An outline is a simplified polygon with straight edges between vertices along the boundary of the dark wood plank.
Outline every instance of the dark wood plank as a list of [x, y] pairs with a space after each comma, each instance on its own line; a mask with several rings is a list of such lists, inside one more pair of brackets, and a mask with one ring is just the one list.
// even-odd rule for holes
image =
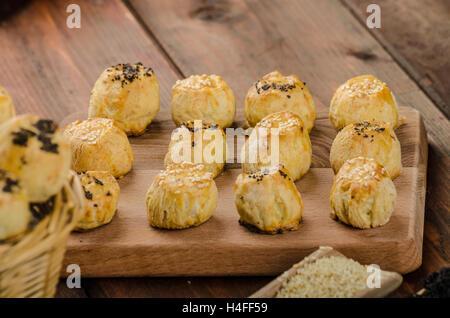
[[122, 278], [86, 279], [86, 288], [89, 292], [89, 297], [155, 297], [159, 298], [200, 297], [247, 297], [270, 281], [270, 277], [215, 277], [211, 278], [205, 277], [184, 277], [182, 278]]
[[[395, 59], [448, 117], [450, 116], [450, 84], [449, 80], [450, 62], [448, 55], [450, 48], [450, 2], [445, 0], [399, 0], [395, 1], [381, 0], [376, 2], [381, 8], [382, 25], [380, 29], [370, 30], [374, 35]], [[367, 16], [366, 9], [368, 5], [375, 2], [371, 0], [344, 0], [362, 23], [366, 23]]]
[[[55, 296], [55, 298], [86, 298], [88, 297], [84, 288], [68, 288], [66, 283], [66, 279], [61, 279], [59, 283], [58, 282], [57, 290]], [[84, 279], [83, 282], [84, 284]], [[84, 285], [83, 283], [82, 286]]]
[[327, 110], [332, 96], [337, 87], [351, 77], [362, 74], [373, 74], [385, 81], [395, 93], [399, 104], [414, 107], [422, 113], [430, 138], [449, 154], [450, 125], [444, 116], [385, 50], [355, 18], [341, 2], [330, 0], [326, 1], [290, 0], [270, 1], [248, 0], [244, 1], [234, 0], [213, 1], [201, 0], [173, 1], [129, 0], [131, 5], [154, 36], [185, 76], [197, 73], [213, 73], [220, 74], [235, 92], [237, 103], [237, 120], [243, 120], [243, 105], [245, 94], [252, 83], [267, 72], [277, 69], [283, 73], [294, 73], [307, 83], [319, 110]]
[[2, 23], [0, 30], [0, 43], [2, 62], [0, 82], [11, 94], [18, 113], [32, 112], [42, 116], [45, 116], [66, 124], [75, 118], [86, 118], [91, 88], [102, 71], [108, 66], [119, 63], [140, 61], [154, 69], [161, 88], [161, 110], [155, 121], [156, 126], [159, 120], [169, 118], [170, 90], [177, 77], [177, 73], [158, 48], [147, 36], [126, 7], [121, 1], [115, 0], [106, 2], [92, 1], [80, 1], [82, 24], [81, 29], [70, 29], [66, 27], [66, 7], [72, 1], [34, 1], [12, 18]]

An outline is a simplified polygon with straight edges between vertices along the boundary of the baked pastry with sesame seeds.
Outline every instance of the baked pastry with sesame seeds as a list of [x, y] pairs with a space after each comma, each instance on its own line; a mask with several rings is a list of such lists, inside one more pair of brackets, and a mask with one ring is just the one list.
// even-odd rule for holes
[[69, 173], [71, 156], [68, 142], [62, 132], [53, 121], [39, 118], [38, 116], [28, 114], [12, 118], [0, 126], [0, 169], [13, 173], [27, 193], [29, 202], [44, 202], [60, 191]]
[[214, 75], [193, 75], [185, 79], [177, 81], [172, 90], [171, 112], [174, 123], [178, 126], [187, 121], [196, 120], [203, 120], [209, 122], [218, 124], [224, 128], [230, 127], [235, 119], [236, 103], [234, 93], [225, 81], [220, 76]]
[[159, 111], [160, 107], [159, 85], [156, 76], [151, 68], [143, 66], [142, 63], [132, 64], [120, 64], [107, 68], [100, 76], [96, 82], [92, 90], [90, 99], [89, 114], [90, 118], [100, 117], [114, 119], [119, 127], [128, 135], [132, 135], [136, 136], [144, 133], [147, 127], [153, 120]]
[[30, 214], [28, 198], [25, 191], [15, 176], [9, 172], [0, 170], [0, 241], [14, 237], [21, 234], [26, 231], [30, 222], [31, 212]]
[[331, 146], [330, 157], [331, 166], [336, 174], [344, 163], [348, 160], [360, 156], [374, 159], [384, 167], [392, 179], [396, 178], [402, 171], [401, 152], [401, 148], [400, 143], [393, 129], [388, 125], [384, 123], [375, 121], [362, 121], [362, 122], [351, 124], [345, 127], [338, 133]]
[[183, 229], [199, 225], [207, 221], [212, 215], [216, 208], [218, 200], [218, 191], [211, 173], [207, 172], [202, 164], [182, 163], [169, 165], [166, 170], [160, 172], [154, 179], [146, 195], [147, 214], [149, 223], [152, 227], [168, 229]]
[[285, 167], [294, 181], [299, 179], [308, 172], [312, 159], [312, 149], [308, 131], [299, 116], [289, 111], [284, 111], [271, 114], [266, 117], [257, 124], [241, 151], [242, 168], [244, 173], [252, 173], [271, 166], [280, 164]]
[[91, 118], [83, 121], [79, 120], [72, 123], [67, 126], [64, 133], [70, 142], [70, 146], [72, 154], [72, 169], [77, 172], [88, 171], [107, 171], [117, 178], [127, 174], [132, 168], [134, 159], [131, 147], [128, 139], [124, 132], [117, 126], [114, 120], [103, 118]]
[[253, 127], [265, 117], [273, 113], [283, 111], [290, 111], [300, 117], [309, 133], [314, 126], [316, 115], [315, 103], [308, 89], [302, 81], [295, 75], [284, 76], [278, 71], [274, 71], [264, 76], [253, 85], [248, 91], [245, 101], [245, 115], [249, 125]]
[[346, 83], [342, 84], [335, 92], [330, 104], [330, 108], [329, 117], [331, 122], [336, 129], [340, 129], [350, 124], [367, 120], [374, 120], [384, 122], [394, 129], [399, 126], [398, 107], [394, 95], [385, 83], [372, 75], [364, 75], [349, 79]]
[[240, 217], [240, 224], [258, 232], [273, 234], [286, 232], [299, 229], [303, 211], [303, 202], [301, 196], [287, 170], [279, 166], [274, 167], [265, 168], [258, 172], [251, 174], [241, 173], [237, 179], [234, 188], [234, 198], [236, 207]]
[[330, 200], [332, 211], [330, 215], [332, 218], [357, 228], [364, 229], [382, 226], [388, 222], [394, 209], [396, 198], [396, 189], [387, 171], [378, 163], [374, 159], [362, 157], [358, 157], [347, 161], [341, 168], [338, 173], [334, 178], [334, 183], [331, 190], [330, 196]]
[[77, 173], [84, 191], [85, 199], [85, 206], [84, 217], [79, 222], [75, 228], [76, 231], [83, 231], [93, 229], [109, 223], [115, 215], [119, 201], [120, 189], [117, 181], [108, 171], [87, 171]]
[[1, 86], [0, 87], [0, 124], [4, 123], [5, 122], [11, 118], [15, 116], [15, 109], [10, 95], [6, 89]]
[[[206, 170], [212, 174], [214, 178], [220, 174], [224, 167], [226, 159], [226, 137], [220, 125], [198, 120], [183, 123], [179, 128], [175, 129], [172, 135], [168, 151], [165, 157], [164, 164], [166, 168], [173, 163], [178, 163], [187, 162], [203, 164]], [[186, 149], [186, 156], [183, 154]]]

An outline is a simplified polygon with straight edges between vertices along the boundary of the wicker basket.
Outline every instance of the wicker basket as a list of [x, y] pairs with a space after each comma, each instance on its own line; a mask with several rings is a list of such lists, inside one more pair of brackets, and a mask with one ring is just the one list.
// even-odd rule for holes
[[53, 297], [55, 293], [60, 274], [61, 267], [66, 248], [66, 244], [70, 233], [81, 217], [84, 206], [84, 202], [81, 185], [79, 179], [74, 172], [71, 172], [67, 181], [60, 192], [53, 198], [52, 212], [45, 217], [30, 231], [14, 241], [0, 244], [0, 297]]

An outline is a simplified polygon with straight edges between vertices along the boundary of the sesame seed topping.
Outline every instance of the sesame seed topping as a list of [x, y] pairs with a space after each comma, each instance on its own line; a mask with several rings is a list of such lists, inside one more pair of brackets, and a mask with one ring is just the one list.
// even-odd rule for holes
[[208, 88], [218, 88], [223, 87], [224, 83], [221, 77], [216, 75], [208, 75], [205, 74], [201, 75], [192, 75], [189, 77], [181, 80], [177, 80], [173, 88], [196, 90]]

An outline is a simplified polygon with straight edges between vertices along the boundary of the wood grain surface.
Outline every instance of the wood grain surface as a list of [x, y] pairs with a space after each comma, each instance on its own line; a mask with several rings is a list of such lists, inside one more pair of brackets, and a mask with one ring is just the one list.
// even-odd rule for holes
[[[326, 109], [333, 91], [341, 82], [354, 75], [362, 73], [373, 73], [387, 82], [393, 89], [402, 105], [409, 105], [419, 110], [424, 118], [429, 137], [429, 170], [428, 168], [423, 258], [423, 265], [413, 273], [406, 275], [402, 287], [392, 296], [405, 297], [422, 288], [423, 279], [430, 273], [449, 263], [450, 239], [448, 231], [450, 222], [449, 141], [449, 122], [427, 96], [432, 96], [402, 63], [401, 59], [407, 60], [416, 74], [427, 74], [430, 69], [427, 65], [438, 65], [439, 76], [430, 75], [435, 87], [448, 87], [448, 64], [432, 64], [443, 59], [425, 58], [421, 56], [440, 57], [440, 47], [448, 45], [448, 39], [435, 36], [422, 28], [415, 33], [415, 24], [383, 30], [383, 37], [377, 37], [361, 23], [361, 19], [349, 5], [336, 1], [281, 1], [276, 4], [268, 1], [124, 1], [78, 1], [82, 10], [82, 29], [65, 28], [66, 8], [70, 1], [56, 1], [36, 0], [16, 15], [0, 25], [0, 53], [2, 57], [0, 83], [12, 93], [18, 113], [32, 112], [64, 122], [86, 114], [90, 88], [104, 67], [120, 62], [141, 61], [155, 68], [161, 87], [161, 119], [168, 113], [171, 86], [176, 79], [194, 72], [213, 72], [224, 76], [236, 93], [240, 109], [247, 88], [255, 79], [273, 68], [298, 74], [311, 90], [319, 108]], [[270, 277], [228, 278], [83, 279], [83, 290], [68, 290], [64, 283], [60, 283], [58, 296], [121, 297], [205, 296], [246, 297], [269, 281]], [[449, 16], [435, 1], [408, 0], [403, 14], [410, 14], [409, 8], [423, 8], [411, 18], [424, 26]], [[405, 19], [384, 11], [382, 18], [384, 27], [396, 24], [396, 19]], [[396, 36], [401, 39], [402, 50], [395, 56], [389, 48]], [[408, 50], [415, 43], [427, 43], [419, 49]]]
[[[450, 85], [448, 71], [450, 67], [450, 60], [447, 55], [450, 50], [450, 2], [445, 0], [424, 0], [420, 1], [400, 0], [394, 1], [383, 0], [375, 2], [381, 7], [382, 28], [370, 30], [372, 34], [382, 43], [385, 48], [408, 74], [409, 74], [444, 113], [448, 118], [450, 114]], [[367, 16], [366, 7], [375, 1], [370, 0], [345, 0], [345, 2], [360, 20], [362, 23], [366, 23]], [[370, 54], [367, 58], [371, 58]]]

